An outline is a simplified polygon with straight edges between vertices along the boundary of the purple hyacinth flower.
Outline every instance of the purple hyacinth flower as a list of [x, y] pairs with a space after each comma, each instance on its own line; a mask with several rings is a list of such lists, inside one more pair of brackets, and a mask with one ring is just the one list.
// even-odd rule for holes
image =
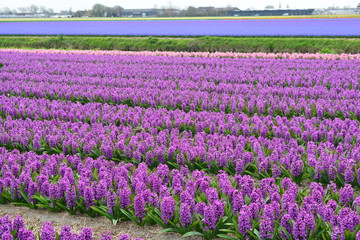
[[113, 210], [116, 204], [116, 194], [113, 192], [108, 191], [106, 196], [107, 204], [108, 211], [109, 213], [113, 213]]
[[111, 232], [109, 232], [101, 234], [100, 240], [112, 240]]
[[11, 233], [12, 232], [7, 231], [3, 233], [1, 237], [2, 240], [13, 240], [14, 239]]
[[124, 209], [130, 205], [131, 201], [130, 202], [131, 190], [128, 188], [123, 188], [125, 189], [120, 189], [118, 190], [120, 205], [121, 208]]
[[86, 228], [83, 228], [81, 233], [78, 238], [80, 240], [93, 240], [93, 230], [90, 228], [84, 227]]
[[206, 206], [207, 205], [203, 202], [198, 202], [195, 207], [195, 211], [197, 214], [204, 215], [204, 209]]
[[[284, 214], [281, 219], [281, 223], [280, 223], [282, 227], [286, 230], [288, 234], [291, 234], [292, 232], [292, 226], [290, 222], [291, 218], [292, 217], [288, 214]], [[281, 237], [284, 239], [288, 239], [286, 234], [285, 233], [283, 229], [281, 232]]]
[[204, 217], [205, 231], [210, 230], [211, 230], [215, 229], [217, 220], [216, 219], [216, 215], [214, 207], [211, 205], [209, 205], [204, 208]]
[[353, 200], [354, 195], [354, 191], [351, 185], [347, 184], [346, 183], [344, 187], [340, 189], [340, 202], [347, 204], [345, 203], [351, 203]]
[[192, 217], [191, 210], [189, 205], [185, 203], [182, 203], [180, 206], [179, 215], [180, 213], [180, 221], [183, 227], [186, 227], [192, 223]]
[[55, 240], [56, 238], [56, 233], [51, 223], [52, 222], [45, 222], [42, 227], [40, 235], [41, 235], [41, 239], [44, 240]]
[[145, 217], [146, 216], [146, 212], [144, 198], [142, 193], [138, 193], [140, 194], [135, 195], [134, 200], [134, 209], [136, 217], [140, 218], [141, 219]]
[[175, 206], [175, 202], [173, 198], [169, 196], [164, 198], [163, 199], [161, 203], [161, 209], [162, 221], [163, 219], [164, 223], [168, 223], [168, 220], [172, 220], [173, 216], [174, 216]]
[[119, 238], [118, 240], [131, 240], [130, 235], [128, 234], [121, 234], [120, 233]]
[[260, 222], [260, 235], [265, 239], [271, 239], [273, 238], [274, 228], [274, 221], [271, 219], [262, 219]]
[[251, 230], [252, 228], [251, 217], [249, 213], [246, 209], [242, 209], [239, 214], [238, 219], [238, 224], [239, 232], [242, 234], [246, 234], [248, 230]]
[[[35, 238], [35, 237], [34, 233], [30, 230], [28, 230], [24, 228], [20, 229], [17, 233], [18, 240], [19, 239], [30, 240], [34, 240]], [[70, 240], [72, 240], [71, 238]]]
[[22, 217], [18, 215], [16, 215], [13, 222], [13, 228], [11, 229], [18, 231], [20, 229], [24, 228], [24, 221]]
[[65, 226], [62, 227], [60, 233], [59, 238], [60, 236], [60, 240], [75, 240], [70, 227], [65, 225]]

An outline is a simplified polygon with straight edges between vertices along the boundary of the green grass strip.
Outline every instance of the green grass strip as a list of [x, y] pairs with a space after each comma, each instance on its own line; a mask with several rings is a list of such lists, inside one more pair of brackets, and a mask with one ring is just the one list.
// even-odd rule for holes
[[16, 48], [39, 49], [67, 49], [96, 50], [111, 50], [134, 51], [177, 51], [200, 52], [246, 52], [285, 53], [283, 52], [296, 53], [351, 53], [353, 54], [360, 53], [360, 38], [335, 38], [295, 37], [195, 37], [133, 37], [85, 36], [61, 36], [0, 36], [0, 48]]

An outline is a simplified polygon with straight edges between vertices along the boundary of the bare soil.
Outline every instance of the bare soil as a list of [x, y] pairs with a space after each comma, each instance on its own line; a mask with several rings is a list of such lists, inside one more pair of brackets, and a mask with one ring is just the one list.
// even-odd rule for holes
[[[66, 225], [70, 226], [73, 232], [78, 233], [85, 227], [89, 227], [93, 229], [93, 233], [94, 239], [99, 239], [102, 233], [106, 233], [110, 231], [112, 233], [113, 239], [117, 240], [119, 235], [126, 233], [131, 235], [131, 238], [142, 238], [146, 240], [178, 240], [183, 239], [180, 234], [168, 233], [159, 233], [162, 229], [158, 226], [139, 226], [132, 222], [120, 222], [115, 226], [107, 219], [103, 217], [91, 218], [86, 215], [71, 215], [66, 212], [54, 213], [44, 209], [37, 209], [35, 210], [20, 206], [15, 206], [11, 204], [4, 205], [0, 205], [0, 218], [8, 214], [13, 219], [17, 214], [24, 218], [26, 228], [33, 228], [34, 233], [39, 233], [44, 222], [49, 221], [51, 222], [57, 232], [60, 232], [62, 226]], [[200, 237], [188, 237], [187, 240], [200, 240]]]

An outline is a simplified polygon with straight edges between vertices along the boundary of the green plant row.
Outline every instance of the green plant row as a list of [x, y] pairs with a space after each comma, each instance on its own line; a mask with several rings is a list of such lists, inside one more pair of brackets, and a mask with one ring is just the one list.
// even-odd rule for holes
[[0, 48], [31, 48], [54, 49], [111, 50], [136, 51], [180, 51], [203, 52], [255, 52], [278, 53], [288, 52], [292, 53], [296, 52], [301, 53], [354, 53], [352, 54], [360, 53], [360, 39], [354, 38], [322, 38], [286, 37], [282, 38], [278, 37], [245, 37], [241, 38], [237, 37], [213, 37], [181, 38], [174, 37], [170, 38], [166, 37], [125, 37], [89, 36], [0, 36]]

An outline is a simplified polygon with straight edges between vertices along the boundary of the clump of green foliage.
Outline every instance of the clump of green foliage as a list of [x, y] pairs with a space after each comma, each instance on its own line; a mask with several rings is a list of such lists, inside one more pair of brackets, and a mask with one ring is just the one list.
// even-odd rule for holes
[[57, 36], [0, 36], [0, 48], [31, 48], [54, 49], [112, 50], [135, 51], [180, 51], [203, 52], [254, 52], [277, 53], [287, 52], [292, 53], [296, 52], [301, 53], [354, 53], [352, 54], [360, 53], [360, 39], [352, 38], [326, 38], [304, 37], [212, 37], [208, 36], [202, 37], [157, 37], [141, 36], [137, 37], [123, 36], [66, 36], [61, 35]]

